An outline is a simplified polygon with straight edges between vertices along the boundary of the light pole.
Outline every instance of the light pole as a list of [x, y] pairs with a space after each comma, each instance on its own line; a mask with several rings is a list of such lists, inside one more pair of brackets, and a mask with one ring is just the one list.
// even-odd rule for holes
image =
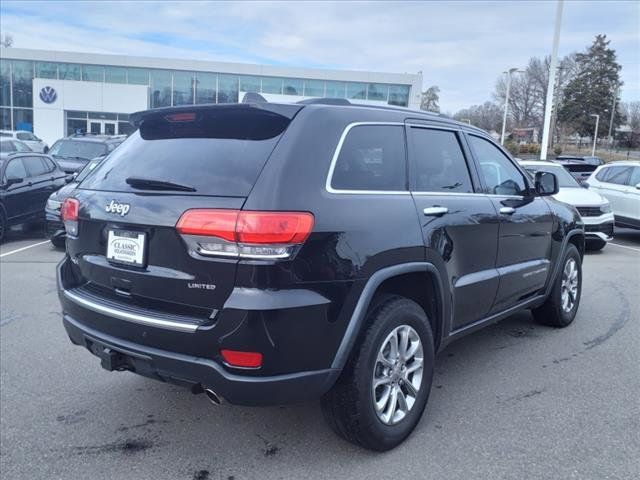
[[547, 90], [543, 127], [542, 143], [540, 160], [546, 160], [549, 141], [551, 115], [551, 111], [553, 100], [555, 80], [557, 57], [561, 24], [563, 8], [563, 0], [558, 0], [556, 11], [555, 25], [549, 75]]
[[502, 129], [501, 136], [501, 145], [504, 145], [505, 133], [507, 117], [508, 109], [509, 93], [510, 95], [511, 78], [513, 73], [518, 71], [518, 68], [514, 67], [503, 73], [507, 74], [507, 80], [505, 100]]
[[597, 140], [599, 121], [599, 119], [600, 115], [596, 114], [592, 114], [589, 116], [594, 117], [596, 117], [595, 129], [594, 134], [593, 144], [592, 151], [592, 156], [595, 156], [595, 152]]
[[610, 120], [608, 135], [609, 142], [612, 144], [613, 142], [612, 133], [613, 127], [613, 123], [616, 110], [616, 105], [617, 97], [619, 93], [619, 86], [615, 89], [614, 95], [613, 102]]

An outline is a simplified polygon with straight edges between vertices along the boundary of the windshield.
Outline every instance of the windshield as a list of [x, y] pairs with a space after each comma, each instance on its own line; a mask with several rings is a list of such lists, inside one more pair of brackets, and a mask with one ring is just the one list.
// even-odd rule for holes
[[85, 159], [92, 159], [107, 153], [107, 145], [100, 143], [87, 141], [73, 140], [58, 140], [51, 148], [49, 153], [56, 157], [62, 157], [73, 158], [77, 157]]
[[580, 186], [571, 174], [567, 172], [564, 167], [560, 166], [540, 165], [524, 165], [525, 169], [533, 175], [538, 171], [541, 171], [555, 174], [557, 178], [559, 188], [581, 188]]

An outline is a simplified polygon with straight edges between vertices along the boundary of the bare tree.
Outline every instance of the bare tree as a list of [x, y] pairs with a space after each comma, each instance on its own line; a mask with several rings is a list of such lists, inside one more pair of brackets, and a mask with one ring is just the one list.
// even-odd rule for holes
[[459, 121], [468, 122], [473, 125], [488, 131], [499, 131], [502, 119], [502, 112], [500, 107], [494, 103], [490, 102], [486, 102], [481, 105], [474, 105], [468, 108], [460, 110], [452, 117]]
[[630, 126], [633, 131], [640, 130], [640, 101], [634, 101], [630, 102], [622, 102], [620, 105], [620, 109], [626, 120], [626, 124]]
[[0, 41], [0, 45], [3, 47], [7, 48], [12, 47], [13, 43], [13, 39], [12, 35], [8, 34], [5, 34], [3, 39], [1, 40]]

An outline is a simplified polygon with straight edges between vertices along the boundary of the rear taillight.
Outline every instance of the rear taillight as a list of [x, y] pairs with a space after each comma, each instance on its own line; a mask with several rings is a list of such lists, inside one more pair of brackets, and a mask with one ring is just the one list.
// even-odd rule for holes
[[197, 252], [202, 255], [246, 258], [273, 259], [289, 258], [295, 250], [295, 247], [303, 243], [307, 239], [313, 228], [314, 218], [312, 214], [307, 212], [286, 212], [248, 211], [217, 209], [193, 209], [185, 212], [176, 224], [177, 231], [184, 235], [203, 237], [195, 239]]
[[231, 366], [243, 368], [257, 368], [261, 367], [263, 358], [262, 354], [258, 352], [251, 352], [222, 349], [220, 352], [225, 362], [226, 363]]
[[66, 233], [73, 236], [76, 236], [78, 232], [79, 201], [74, 198], [66, 198], [62, 204], [60, 211], [60, 215], [63, 222], [65, 226]]

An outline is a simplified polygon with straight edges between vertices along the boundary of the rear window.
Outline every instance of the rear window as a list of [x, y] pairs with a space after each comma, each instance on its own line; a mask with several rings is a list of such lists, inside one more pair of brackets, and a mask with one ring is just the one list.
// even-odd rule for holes
[[235, 109], [212, 109], [208, 111], [199, 110], [195, 114], [185, 113], [160, 113], [144, 120], [139, 129], [117, 148], [109, 156], [81, 185], [82, 189], [129, 192], [142, 191], [127, 184], [127, 178], [138, 178], [170, 182], [193, 188], [192, 195], [247, 196], [270, 155], [290, 121], [285, 117], [266, 110], [239, 108]]
[[107, 153], [107, 148], [105, 144], [91, 141], [73, 140], [59, 140], [50, 149], [49, 153], [55, 157], [71, 158], [78, 157], [84, 159], [92, 159]]

